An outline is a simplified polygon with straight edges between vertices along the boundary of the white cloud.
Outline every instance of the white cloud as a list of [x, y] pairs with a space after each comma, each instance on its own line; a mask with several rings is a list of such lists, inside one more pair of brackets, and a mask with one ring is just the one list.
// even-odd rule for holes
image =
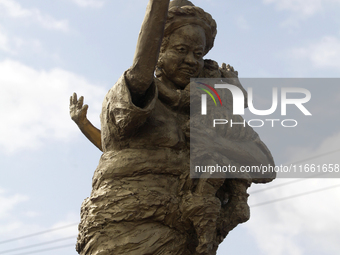
[[27, 19], [36, 22], [42, 26], [48, 29], [52, 29], [64, 31], [68, 31], [69, 29], [67, 20], [57, 20], [54, 18], [46, 14], [41, 13], [40, 9], [35, 8], [27, 9], [23, 8], [20, 4], [13, 0], [0, 0], [0, 15], [2, 14], [6, 16], [8, 16], [12, 18], [23, 19]]
[[9, 45], [9, 41], [8, 37], [5, 33], [1, 27], [0, 28], [0, 50], [7, 52], [10, 52], [11, 51]]
[[0, 189], [0, 226], [1, 224], [0, 233], [1, 240], [5, 240], [11, 238], [11, 236], [18, 236], [18, 230], [22, 230], [23, 224], [20, 219], [16, 217], [17, 208], [24, 202], [28, 201], [29, 199], [28, 195], [18, 194], [8, 194], [8, 192], [4, 190]]
[[72, 0], [74, 3], [81, 7], [86, 7], [99, 8], [103, 7], [104, 3], [104, 1], [98, 0]]
[[[36, 217], [43, 214], [33, 211], [19, 210], [22, 203], [28, 200], [28, 196], [20, 194], [10, 194], [0, 188], [0, 226], [1, 224], [0, 233], [0, 240], [3, 241], [28, 235], [44, 231], [51, 229], [60, 228], [60, 229], [31, 237], [28, 239], [21, 239], [14, 242], [3, 243], [1, 247], [1, 251], [4, 251], [24, 246], [30, 245], [47, 241], [51, 241], [62, 238], [71, 237], [73, 236], [73, 243], [76, 243], [77, 227], [74, 223], [79, 222], [79, 214], [75, 213], [70, 213], [64, 216], [63, 219], [59, 220], [54, 224], [45, 226], [36, 224], [34, 219], [31, 217]], [[72, 243], [71, 239], [66, 242]], [[72, 225], [66, 228], [62, 227]]]
[[[84, 78], [67, 71], [56, 68], [48, 71], [44, 70], [39, 71], [15, 61], [9, 60], [0, 62], [0, 100], [0, 113], [2, 126], [0, 124], [0, 148], [7, 152], [14, 152], [20, 149], [33, 149], [38, 148], [47, 140], [70, 140], [77, 130], [76, 126], [69, 117], [69, 99], [73, 92], [77, 92], [85, 97], [85, 103], [89, 104], [89, 118], [95, 125], [99, 126], [99, 116], [101, 109], [101, 104], [106, 92], [104, 88], [90, 83]], [[96, 118], [92, 115], [96, 112]]]
[[291, 12], [289, 17], [284, 20], [281, 24], [284, 27], [299, 27], [301, 21], [312, 16], [318, 14], [316, 13], [321, 13], [333, 8], [339, 8], [340, 0], [263, 0], [263, 3], [268, 4], [273, 4], [278, 11], [287, 11]]
[[316, 68], [334, 68], [340, 70], [340, 41], [338, 38], [330, 36], [326, 36], [319, 41], [311, 44], [304, 47], [296, 48], [292, 50], [290, 55], [294, 58], [298, 60], [306, 60], [310, 63]]
[[298, 13], [301, 15], [306, 16], [312, 15], [321, 10], [323, 6], [323, 4], [327, 1], [323, 0], [264, 0], [262, 1], [266, 4], [275, 4], [277, 9], [280, 10], [286, 10]]
[[20, 37], [14, 36], [8, 36], [8, 35], [4, 29], [0, 26], [0, 51], [13, 55], [19, 55], [22, 53], [24, 54], [28, 52], [41, 53], [51, 58], [55, 58], [54, 54], [49, 54], [45, 51], [44, 50], [40, 41], [36, 39], [24, 39]]
[[[246, 226], [257, 242], [264, 255], [283, 255], [287, 254], [296, 255], [309, 254], [313, 250], [318, 251], [314, 254], [322, 254], [324, 255], [333, 254], [340, 249], [340, 244], [336, 241], [340, 233], [337, 227], [340, 223], [338, 216], [340, 211], [340, 206], [337, 202], [340, 198], [340, 187], [320, 192], [259, 207], [251, 208], [251, 219]], [[258, 194], [250, 195], [250, 200], [251, 204], [256, 204], [262, 201], [268, 201], [297, 194], [339, 184], [339, 180], [335, 179], [310, 179], [305, 181], [296, 183], [279, 188], [269, 190], [264, 194]], [[277, 185], [288, 180], [280, 180], [274, 181], [273, 185]]]
[[28, 212], [24, 212], [24, 216], [25, 216], [29, 218], [35, 218], [41, 215], [41, 214], [35, 211], [26, 211]]
[[[51, 228], [54, 229], [58, 228], [62, 228], [63, 229], [57, 230], [59, 231], [52, 232], [47, 236], [45, 237], [54, 238], [60, 238], [72, 236], [77, 236], [78, 232], [78, 225], [74, 225], [75, 223], [80, 222], [80, 215], [75, 213], [68, 213], [65, 218], [66, 219], [61, 220], [54, 224], [53, 225]], [[71, 226], [69, 227], [63, 228], [64, 227], [65, 226]]]
[[0, 189], [0, 218], [4, 218], [9, 215], [15, 206], [20, 203], [28, 200], [28, 197], [25, 195], [17, 194], [10, 196], [6, 196], [6, 192], [5, 191]]
[[[290, 148], [290, 153], [291, 157], [290, 162], [295, 162], [300, 160], [303, 159], [315, 157], [319, 155], [327, 154], [330, 153], [328, 156], [324, 156], [310, 161], [315, 164], [320, 163], [322, 164], [327, 163], [339, 163], [338, 157], [337, 157], [340, 153], [340, 152], [337, 153], [335, 151], [339, 150], [340, 148], [340, 132], [336, 134], [335, 134], [324, 139], [320, 144], [317, 149], [313, 148]], [[336, 153], [332, 153], [331, 153], [330, 152], [334, 152]]]
[[[254, 238], [265, 255], [283, 255], [287, 254], [294, 255], [317, 254], [329, 255], [336, 254], [340, 249], [340, 244], [336, 241], [340, 234], [339, 226], [340, 220], [338, 216], [340, 212], [340, 204], [336, 202], [340, 200], [340, 187], [335, 188], [262, 206], [250, 208], [252, 215], [250, 221], [245, 225]], [[254, 205], [263, 202], [291, 196], [324, 188], [340, 185], [340, 179], [334, 178], [332, 179], [307, 179], [288, 185], [271, 189], [269, 187], [293, 181], [290, 179], [278, 179], [265, 187], [255, 187], [251, 190], [262, 189], [267, 189], [265, 192], [250, 194], [250, 200], [249, 204]], [[311, 157], [314, 155], [319, 155], [339, 148], [340, 132], [325, 139], [317, 149], [307, 148], [302, 148], [288, 161], [291, 162], [306, 157]], [[339, 163], [340, 152], [336, 152], [323, 157], [304, 162], [301, 164], [312, 164]], [[296, 155], [300, 155], [298, 159]]]

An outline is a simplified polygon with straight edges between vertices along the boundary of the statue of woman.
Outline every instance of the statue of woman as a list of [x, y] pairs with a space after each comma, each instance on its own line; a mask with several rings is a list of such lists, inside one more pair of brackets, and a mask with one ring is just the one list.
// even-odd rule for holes
[[[78, 101], [75, 93], [71, 98], [70, 107], [71, 116], [87, 138], [103, 152], [98, 166], [93, 177], [91, 196], [84, 201], [81, 208], [81, 220], [76, 250], [81, 255], [91, 255], [127, 254], [131, 255], [154, 254], [215, 254], [219, 244], [234, 226], [249, 219], [248, 195], [246, 191], [252, 182], [267, 182], [273, 179], [275, 175], [269, 175], [264, 178], [222, 179], [191, 179], [189, 171], [190, 141], [189, 124], [189, 96], [188, 85], [192, 77], [237, 77], [237, 73], [228, 64], [219, 68], [216, 62], [202, 59], [213, 46], [216, 33], [216, 23], [208, 13], [188, 1], [180, 1], [156, 0], [150, 0], [139, 36], [132, 66], [125, 72], [107, 94], [102, 105], [101, 122], [101, 131], [94, 127], [86, 118], [87, 105], [83, 106], [83, 96]], [[254, 159], [254, 163], [275, 164], [269, 152], [253, 130], [249, 128], [250, 138], [242, 141], [244, 150]]]

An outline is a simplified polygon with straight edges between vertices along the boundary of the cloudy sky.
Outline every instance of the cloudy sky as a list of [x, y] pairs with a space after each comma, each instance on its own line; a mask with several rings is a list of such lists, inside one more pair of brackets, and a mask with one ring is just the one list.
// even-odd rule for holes
[[[56, 254], [75, 255], [74, 245], [81, 202], [91, 193], [91, 179], [100, 157], [100, 151], [84, 138], [70, 118], [68, 107], [70, 95], [74, 92], [84, 96], [89, 108], [88, 118], [98, 127], [101, 103], [106, 93], [114, 84], [122, 73], [131, 65], [139, 30], [148, 0], [53, 0], [0, 0], [0, 200], [0, 254], [29, 254], [34, 251], [48, 249], [42, 254]], [[340, 71], [340, 0], [254, 0], [233, 1], [219, 0], [197, 0], [193, 3], [212, 14], [219, 27], [214, 49], [205, 57], [233, 65], [241, 78], [298, 78], [311, 91], [312, 99], [306, 106], [314, 116], [308, 118], [295, 109], [289, 112], [290, 116], [284, 117], [298, 119], [299, 125], [295, 129], [262, 127], [256, 130], [272, 152], [277, 165], [305, 160], [302, 164], [339, 164], [340, 152], [339, 108], [340, 92], [337, 79]], [[231, 232], [219, 249], [218, 254], [290, 255], [334, 255], [339, 253], [340, 220], [338, 216], [340, 212], [340, 179], [286, 179], [282, 178], [267, 185], [254, 185], [250, 190], [251, 219]], [[259, 85], [253, 89], [257, 96], [254, 100], [259, 108], [268, 106], [268, 91]], [[70, 226], [30, 237], [4, 242], [15, 238], [65, 226]], [[51, 243], [26, 249], [19, 248], [51, 241]], [[315, 78], [312, 82], [299, 78]]]

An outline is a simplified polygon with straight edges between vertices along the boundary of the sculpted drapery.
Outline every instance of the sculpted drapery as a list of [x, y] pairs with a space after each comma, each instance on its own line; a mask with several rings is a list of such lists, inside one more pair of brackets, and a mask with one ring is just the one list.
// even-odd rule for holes
[[[93, 177], [91, 196], [82, 203], [77, 249], [81, 255], [128, 254], [215, 254], [219, 244], [234, 227], [249, 219], [248, 195], [246, 191], [252, 182], [270, 182], [276, 175], [270, 174], [260, 179], [249, 175], [239, 179], [192, 179], [189, 172], [190, 158], [190, 107], [188, 86], [190, 78], [199, 77], [217, 78], [224, 77], [237, 78], [237, 74], [232, 67], [224, 65], [220, 68], [215, 61], [202, 59], [212, 47], [216, 33], [216, 24], [210, 15], [188, 1], [172, 1], [162, 1], [150, 0], [140, 34], [132, 67], [125, 72], [107, 94], [102, 105], [101, 122], [101, 130], [96, 129], [86, 118], [87, 106], [83, 106], [83, 98], [77, 99], [75, 94], [71, 99], [71, 115], [81, 130], [103, 153]], [[240, 164], [244, 155], [251, 155], [254, 159], [254, 164], [275, 164], [269, 152], [252, 128], [248, 127], [246, 134], [229, 142], [242, 147], [244, 151], [234, 151], [225, 157]], [[156, 77], [153, 76], [156, 67]]]

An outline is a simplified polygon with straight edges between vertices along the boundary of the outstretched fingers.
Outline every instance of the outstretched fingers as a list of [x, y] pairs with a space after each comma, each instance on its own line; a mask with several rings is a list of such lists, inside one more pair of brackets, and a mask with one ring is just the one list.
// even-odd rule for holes
[[74, 92], [70, 99], [70, 105], [76, 105], [77, 103], [77, 94]]
[[78, 101], [77, 104], [77, 109], [79, 109], [80, 110], [83, 106], [84, 97], [82, 96], [81, 96]]
[[86, 103], [81, 109], [82, 114], [84, 114], [86, 116], [88, 108], [88, 106]]
[[78, 101], [77, 96], [77, 95], [78, 94], [74, 93], [73, 94], [70, 98], [70, 113], [71, 119], [77, 123], [78, 125], [85, 122], [88, 108], [88, 105], [83, 105], [84, 103], [84, 98], [85, 97], [81, 96]]

